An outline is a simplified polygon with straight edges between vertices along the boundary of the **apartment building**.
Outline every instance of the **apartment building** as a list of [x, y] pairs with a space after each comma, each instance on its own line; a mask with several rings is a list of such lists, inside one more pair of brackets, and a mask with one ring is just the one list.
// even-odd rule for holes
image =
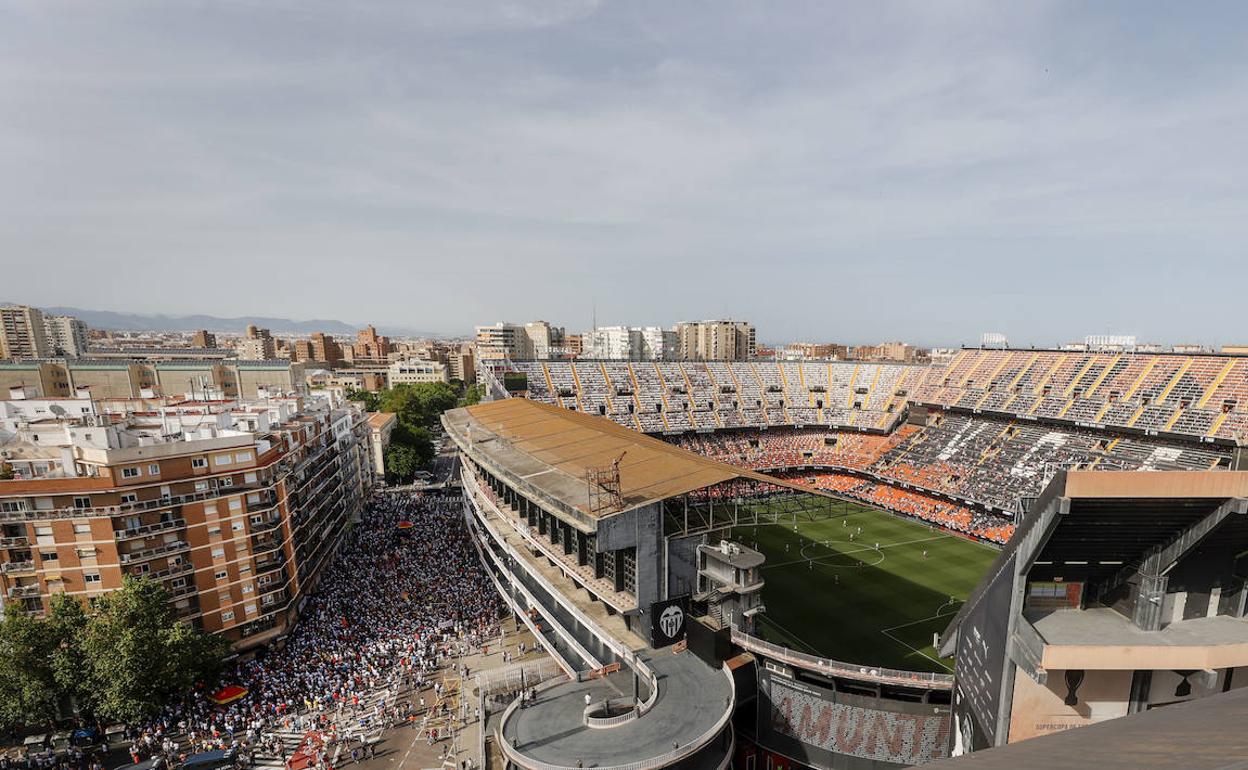
[[272, 336], [270, 330], [266, 328], [259, 328], [250, 324], [246, 329], [246, 337], [238, 342], [237, 351], [239, 358], [246, 360], [271, 360], [276, 358], [276, 341]]
[[391, 386], [404, 383], [419, 383], [448, 382], [450, 378], [447, 366], [441, 362], [413, 359], [395, 362], [389, 366], [388, 377]]
[[27, 306], [2, 306], [0, 310], [0, 358], [45, 358], [54, 354], [49, 341], [43, 314], [39, 309]]
[[784, 346], [778, 357], [782, 360], [790, 361], [813, 360], [824, 360], [843, 359], [847, 357], [848, 351], [847, 346], [833, 343], [792, 343]]
[[352, 404], [263, 392], [263, 400], [138, 399], [106, 401], [91, 398], [29, 399], [18, 390], [9, 401], [0, 402], [0, 457], [12, 479], [0, 481], [0, 602], [33, 614], [46, 612], [51, 595], [62, 592], [87, 600], [120, 586], [126, 574], [149, 576], [166, 584], [176, 616], [208, 632], [223, 634], [242, 650], [286, 634], [295, 621], [301, 602], [313, 588], [341, 542], [347, 522], [362, 509], [372, 482], [371, 437], [366, 415]]
[[88, 326], [82, 321], [74, 317], [65, 315], [45, 316], [44, 324], [49, 346], [55, 355], [74, 358], [86, 356], [88, 348]]
[[525, 326], [501, 322], [486, 326], [476, 326], [475, 331], [477, 358], [481, 360], [527, 360], [535, 357], [534, 347]]
[[305, 384], [305, 365], [281, 360], [180, 360], [106, 359], [77, 359], [0, 361], [0, 395], [15, 387], [42, 397], [68, 397], [86, 386], [95, 398], [138, 398], [147, 395], [176, 395], [194, 390], [218, 392], [229, 398], [256, 398], [260, 392], [294, 392], [302, 390]]
[[694, 322], [682, 322], [675, 326], [680, 359], [685, 360], [748, 360], [755, 357], [757, 348], [755, 327], [748, 322], [731, 320], [707, 320]]
[[370, 324], [365, 329], [358, 331], [356, 341], [352, 348], [353, 362], [359, 362], [366, 361], [383, 363], [387, 361], [392, 349], [390, 338], [383, 335], [378, 335], [374, 327]]
[[587, 358], [609, 360], [676, 360], [679, 350], [678, 338], [675, 331], [655, 326], [647, 327], [607, 326], [593, 329], [585, 335], [585, 343], [582, 355]]

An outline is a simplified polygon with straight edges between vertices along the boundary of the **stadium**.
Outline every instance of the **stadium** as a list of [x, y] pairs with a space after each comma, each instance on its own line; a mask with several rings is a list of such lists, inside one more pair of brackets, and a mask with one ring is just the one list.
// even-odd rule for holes
[[[512, 765], [527, 767], [714, 765], [845, 768], [910, 766], [1060, 728], [1005, 728], [1013, 708], [1044, 724], [1001, 683], [1029, 671], [1032, 682], [1057, 684], [1034, 659], [1047, 644], [1026, 622], [1008, 596], [993, 603], [1002, 627], [989, 650], [971, 650], [951, 627], [964, 625], [972, 603], [984, 614], [982, 595], [1023, 532], [1036, 532], [1035, 517], [1050, 516], [1074, 478], [1130, 479], [1100, 493], [1152, 519], [1126, 553], [1098, 541], [1082, 561], [1107, 567], [1079, 580], [1078, 610], [1091, 609], [1139, 580], [1125, 573], [1178, 536], [1195, 545], [1238, 520], [1224, 513], [1242, 502], [1243, 435], [1248, 423], [1248, 357], [966, 348], [945, 366], [854, 362], [762, 362], [502, 361], [485, 372], [493, 403], [449, 413], [443, 422], [462, 454], [466, 512], [500, 588], [547, 642], [567, 681], [551, 683], [548, 709], [565, 715], [588, 670], [631, 680], [635, 703], [624, 710], [653, 731], [655, 703], [682, 711], [654, 663], [670, 663], [653, 617], [674, 601], [689, 614], [686, 662], [681, 675], [714, 693], [719, 671], [730, 680], [731, 702], [702, 712], [705, 721], [642, 751], [635, 740], [591, 761], [576, 729], [548, 741], [535, 714], [519, 727], [508, 714], [495, 739]], [[1248, 645], [1237, 556], [1223, 551], [1219, 578], [1184, 590], [1184, 608], [1168, 597], [1167, 621], [1135, 626], [1153, 634], [1199, 614], [1237, 619], [1219, 630], [1219, 643]], [[1193, 669], [1198, 652], [1177, 664], [1154, 660], [1157, 674], [1135, 669], [1135, 679], [1167, 680], [1160, 670], [1205, 671], [1203, 695], [1226, 689], [1247, 657], [1234, 653]], [[1108, 696], [1128, 715], [1161, 702], [1129, 675], [1125, 691]], [[1042, 579], [1010, 586], [1028, 608], [1032, 592], [1072, 579], [1051, 565]], [[1137, 478], [1186, 480], [1144, 496]], [[1066, 725], [1099, 722], [1106, 714], [1073, 714], [1048, 720]], [[1186, 518], [1153, 511], [1159, 499], [1173, 499]], [[1098, 499], [1086, 504], [1094, 517], [1108, 516]]]

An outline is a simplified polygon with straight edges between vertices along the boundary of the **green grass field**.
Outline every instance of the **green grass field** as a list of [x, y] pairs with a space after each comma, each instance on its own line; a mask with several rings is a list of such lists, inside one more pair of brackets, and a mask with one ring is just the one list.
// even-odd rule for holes
[[850, 503], [843, 507], [847, 514], [810, 522], [798, 514], [795, 531], [793, 522], [739, 527], [733, 537], [746, 545], [756, 546], [765, 554], [763, 599], [767, 611], [759, 622], [762, 637], [803, 651], [846, 662], [919, 671], [951, 672], [952, 661], [939, 659], [933, 647], [933, 633], [941, 633], [996, 556], [996, 550], [890, 514]]

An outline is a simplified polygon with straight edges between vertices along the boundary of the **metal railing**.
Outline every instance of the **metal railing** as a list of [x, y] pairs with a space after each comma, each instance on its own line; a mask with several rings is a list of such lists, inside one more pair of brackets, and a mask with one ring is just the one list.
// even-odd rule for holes
[[21, 547], [26, 547], [30, 545], [30, 541], [28, 537], [23, 535], [24, 536], [16, 536], [0, 538], [0, 548]]
[[185, 527], [186, 523], [185, 519], [178, 517], [167, 520], [114, 531], [115, 538], [120, 539], [126, 539], [148, 535], [172, 529]]
[[188, 550], [190, 546], [184, 541], [179, 540], [151, 548], [120, 554], [120, 562], [124, 565], [162, 556], [181, 551]]
[[32, 572], [36, 569], [34, 561], [19, 561], [7, 562], [0, 566], [0, 572], [6, 574], [10, 574], [22, 572]]
[[612, 717], [597, 717], [591, 716], [591, 712], [598, 710], [609, 710], [610, 700], [592, 703], [584, 709], [582, 721], [583, 725], [592, 729], [609, 729], [638, 719], [640, 715], [639, 704], [635, 701], [627, 711]]
[[734, 624], [731, 628], [731, 641], [747, 650], [808, 670], [828, 676], [834, 676], [868, 682], [946, 690], [952, 689], [953, 676], [949, 674], [909, 671], [853, 664], [807, 654], [763, 640], [740, 631]]
[[22, 598], [35, 597], [39, 596], [41, 591], [40, 586], [36, 584], [37, 585], [15, 586], [9, 587], [8, 594], [10, 598]]

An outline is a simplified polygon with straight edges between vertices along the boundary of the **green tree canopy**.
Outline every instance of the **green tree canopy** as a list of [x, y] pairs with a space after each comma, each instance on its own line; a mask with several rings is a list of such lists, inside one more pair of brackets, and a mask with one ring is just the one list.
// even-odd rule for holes
[[51, 661], [54, 648], [53, 636], [43, 621], [22, 611], [19, 605], [9, 605], [0, 624], [0, 722], [7, 726], [22, 724], [42, 724], [55, 716], [58, 697]]
[[196, 681], [216, 674], [229, 643], [220, 637], [201, 634], [186, 624], [176, 621], [169, 608], [167, 592], [160, 583], [146, 578], [126, 577], [121, 589], [100, 596], [95, 613], [89, 616], [80, 637], [85, 680], [90, 692], [90, 707], [95, 714], [113, 720], [133, 723], [158, 715], [173, 696], [190, 688]]
[[380, 410], [381, 396], [377, 393], [365, 390], [351, 388], [345, 391], [346, 400], [362, 402], [366, 411], [374, 412]]
[[459, 392], [448, 383], [402, 383], [380, 393], [380, 410], [395, 413], [400, 424], [412, 428], [421, 428], [432, 429], [437, 425], [442, 412], [455, 407], [459, 399]]

